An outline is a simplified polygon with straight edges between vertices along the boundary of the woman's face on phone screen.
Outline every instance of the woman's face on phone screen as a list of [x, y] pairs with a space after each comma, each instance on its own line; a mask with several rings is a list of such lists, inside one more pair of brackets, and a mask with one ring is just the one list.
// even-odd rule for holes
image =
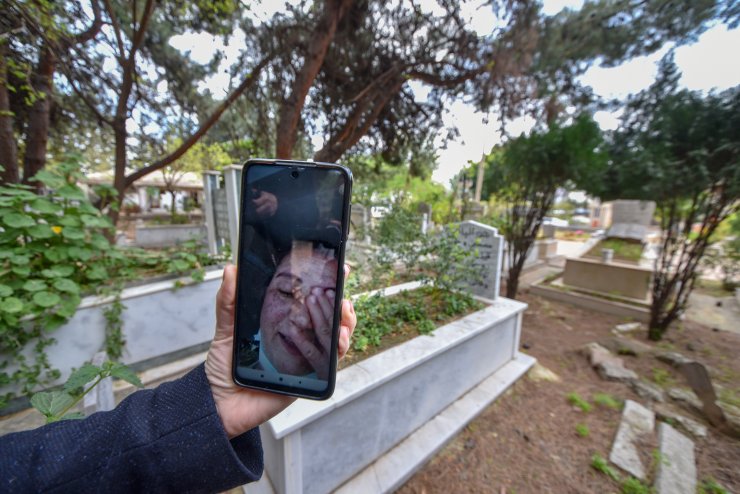
[[338, 261], [312, 248], [295, 248], [281, 262], [267, 288], [260, 318], [261, 344], [272, 365], [281, 373], [296, 375], [304, 375], [316, 372], [320, 378], [328, 372], [333, 316]]

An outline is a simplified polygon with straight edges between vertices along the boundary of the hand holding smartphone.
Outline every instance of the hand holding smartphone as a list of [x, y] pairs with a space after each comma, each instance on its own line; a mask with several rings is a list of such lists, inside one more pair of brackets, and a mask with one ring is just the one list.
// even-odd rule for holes
[[349, 205], [352, 181], [351, 172], [340, 165], [320, 163], [276, 160], [249, 160], [242, 171], [241, 199], [233, 370], [234, 381], [242, 386], [315, 399], [326, 399], [332, 395], [336, 376], [337, 344], [343, 284], [344, 253], [349, 221]]

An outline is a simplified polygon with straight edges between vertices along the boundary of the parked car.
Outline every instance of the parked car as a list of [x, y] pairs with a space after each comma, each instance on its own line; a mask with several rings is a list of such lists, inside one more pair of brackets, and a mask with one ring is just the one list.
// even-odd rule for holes
[[565, 220], [559, 218], [549, 217], [544, 217], [543, 220], [543, 225], [552, 225], [558, 227], [567, 227], [569, 223]]

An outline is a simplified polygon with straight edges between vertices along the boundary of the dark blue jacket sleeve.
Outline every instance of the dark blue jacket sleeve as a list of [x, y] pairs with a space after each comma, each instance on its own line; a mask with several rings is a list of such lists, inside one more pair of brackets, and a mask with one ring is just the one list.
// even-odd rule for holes
[[0, 492], [220, 492], [258, 479], [264, 470], [259, 430], [255, 429], [229, 441], [218, 415], [202, 364], [184, 377], [151, 390], [139, 391], [130, 396], [111, 412], [99, 412], [83, 420], [71, 420], [54, 423], [31, 431], [9, 434], [0, 438]]

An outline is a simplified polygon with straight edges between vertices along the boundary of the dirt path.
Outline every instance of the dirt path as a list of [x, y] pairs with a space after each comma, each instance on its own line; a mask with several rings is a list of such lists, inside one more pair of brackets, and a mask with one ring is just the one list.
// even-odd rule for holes
[[[619, 485], [589, 466], [594, 453], [607, 459], [621, 414], [620, 410], [597, 405], [588, 414], [572, 406], [565, 396], [574, 392], [592, 403], [595, 393], [606, 393], [620, 400], [631, 399], [646, 403], [625, 385], [601, 380], [577, 351], [584, 344], [613, 337], [611, 329], [624, 320], [525, 295], [521, 298], [531, 305], [524, 318], [522, 341], [523, 350], [537, 358], [540, 364], [554, 372], [561, 378], [560, 382], [535, 381], [527, 377], [485, 411], [398, 491], [402, 493], [472, 492], [513, 493], [596, 493], [619, 492]], [[714, 331], [689, 321], [672, 330], [660, 347], [679, 352], [713, 367], [715, 383], [722, 385], [731, 397], [740, 397], [740, 335]], [[740, 492], [740, 470], [737, 463], [740, 456], [740, 442], [718, 434], [710, 428], [709, 437], [696, 442], [699, 479], [714, 478], [731, 492]], [[625, 358], [625, 364], [646, 379], [657, 375], [664, 386], [686, 385], [671, 368], [648, 355]], [[580, 423], [588, 428], [588, 436], [582, 437], [575, 430]], [[681, 415], [690, 416], [687, 411], [676, 409]], [[646, 343], [644, 335], [634, 338]]]

